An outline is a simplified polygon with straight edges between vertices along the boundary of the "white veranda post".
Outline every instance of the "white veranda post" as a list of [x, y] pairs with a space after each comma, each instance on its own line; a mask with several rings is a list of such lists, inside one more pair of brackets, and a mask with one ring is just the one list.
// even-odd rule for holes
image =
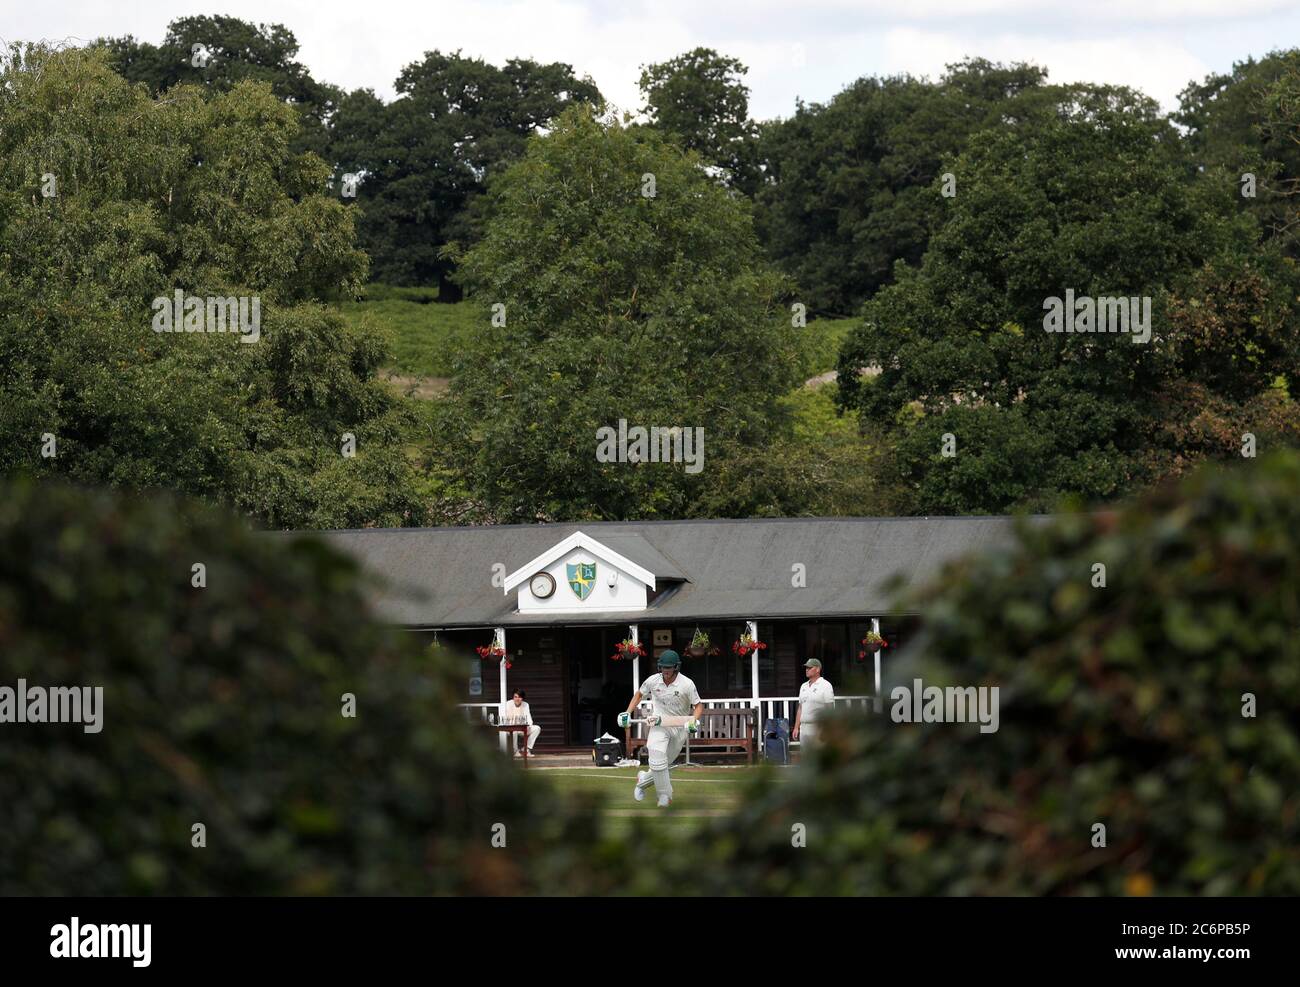
[[[499, 695], [500, 709], [504, 709], [505, 703], [510, 699], [507, 690], [507, 675], [505, 651], [506, 643], [505, 631], [503, 627], [495, 627], [492, 647], [501, 649], [503, 653], [499, 661]], [[507, 749], [508, 734], [501, 733], [500, 738], [500, 744], [502, 751]]]
[[[633, 681], [632, 686], [634, 694], [639, 687], [641, 682], [639, 667], [639, 656], [634, 655], [632, 667], [632, 677]], [[634, 644], [639, 644], [639, 638], [638, 625], [632, 623], [629, 627], [631, 639]], [[625, 728], [625, 736], [624, 740], [626, 745], [630, 736], [630, 728]]]
[[[632, 667], [633, 690], [635, 691], [641, 683], [639, 668], [639, 656], [634, 655]], [[634, 644], [639, 644], [638, 625], [629, 624], [630, 638]]]
[[[878, 649], [874, 656], [874, 692], [873, 707], [876, 712], [880, 712], [882, 708], [881, 685], [881, 654], [883, 649]], [[879, 635], [879, 618], [872, 618], [872, 631]]]
[[[751, 652], [751, 673], [752, 697], [755, 701], [755, 707], [760, 697], [759, 667], [758, 651], [755, 647]], [[748, 620], [747, 625], [747, 632], [753, 641], [759, 641], [757, 620]]]

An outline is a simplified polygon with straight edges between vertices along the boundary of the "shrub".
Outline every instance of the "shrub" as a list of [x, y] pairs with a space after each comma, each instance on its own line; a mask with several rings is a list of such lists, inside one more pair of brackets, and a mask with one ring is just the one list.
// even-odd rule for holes
[[[893, 683], [1000, 687], [1000, 729], [983, 735], [975, 724], [896, 724], [888, 714], [838, 718], [828, 726], [815, 771], [795, 772], [792, 782], [760, 789], [706, 841], [702, 892], [904, 894], [1300, 894], [1300, 456], [1289, 454], [1233, 469], [1211, 466], [1114, 513], [1064, 515], [1049, 524], [1023, 524], [1014, 549], [954, 563], [920, 600], [926, 632], [897, 663], [887, 664], [886, 697]], [[807, 848], [791, 847], [791, 825], [807, 826]], [[1094, 563], [1106, 565], [1106, 586], [1094, 587]], [[1106, 847], [1092, 846], [1096, 823], [1106, 826]], [[1255, 696], [1256, 717], [1243, 716], [1246, 693]]]
[[[544, 788], [521, 774], [459, 716], [452, 673], [413, 640], [370, 622], [356, 565], [309, 538], [259, 534], [221, 513], [167, 495], [135, 500], [58, 485], [22, 482], [5, 487], [0, 502], [0, 686], [103, 686], [105, 711], [102, 733], [87, 734], [80, 725], [1, 724], [0, 752], [0, 894], [179, 894], [520, 893], [555, 887], [590, 839], [588, 810], [555, 806]], [[490, 845], [495, 822], [505, 823], [508, 851]], [[206, 589], [191, 586], [193, 564], [206, 565]], [[356, 695], [356, 718], [341, 716], [343, 693]], [[206, 848], [190, 845], [195, 822], [206, 826]]]

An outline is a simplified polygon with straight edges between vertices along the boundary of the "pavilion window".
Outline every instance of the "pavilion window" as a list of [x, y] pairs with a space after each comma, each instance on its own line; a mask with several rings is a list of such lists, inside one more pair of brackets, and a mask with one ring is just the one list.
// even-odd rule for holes
[[750, 662], [748, 657], [742, 659], [731, 650], [733, 644], [744, 631], [744, 624], [699, 625], [699, 629], [707, 633], [710, 639], [710, 648], [718, 648], [719, 654], [691, 657], [686, 652], [695, 633], [696, 625], [679, 626], [674, 629], [674, 647], [683, 657], [683, 672], [695, 682], [704, 697], [745, 691], [750, 688]]

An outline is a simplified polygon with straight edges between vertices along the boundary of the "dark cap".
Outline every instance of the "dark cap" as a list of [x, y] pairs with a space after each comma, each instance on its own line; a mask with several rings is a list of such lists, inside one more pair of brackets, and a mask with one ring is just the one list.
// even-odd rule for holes
[[681, 663], [681, 659], [678, 653], [671, 649], [667, 649], [658, 656], [657, 664], [659, 668], [678, 668]]

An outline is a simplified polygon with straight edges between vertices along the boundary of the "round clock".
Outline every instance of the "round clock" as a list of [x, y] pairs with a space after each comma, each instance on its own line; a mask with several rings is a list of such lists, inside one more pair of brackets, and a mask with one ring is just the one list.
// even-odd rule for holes
[[549, 598], [555, 591], [556, 583], [553, 577], [548, 572], [538, 572], [531, 577], [530, 584], [530, 589], [533, 596], [539, 599]]

